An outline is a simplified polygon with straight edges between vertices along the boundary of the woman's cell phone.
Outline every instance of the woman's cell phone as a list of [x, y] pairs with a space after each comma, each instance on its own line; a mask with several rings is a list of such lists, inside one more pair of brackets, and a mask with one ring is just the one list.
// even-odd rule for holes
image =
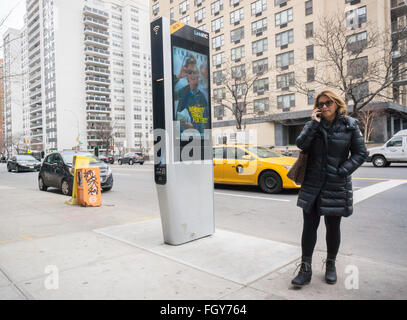
[[[316, 116], [317, 118], [321, 118], [321, 114], [317, 114]], [[322, 112], [321, 109], [322, 108], [317, 108], [318, 111]]]

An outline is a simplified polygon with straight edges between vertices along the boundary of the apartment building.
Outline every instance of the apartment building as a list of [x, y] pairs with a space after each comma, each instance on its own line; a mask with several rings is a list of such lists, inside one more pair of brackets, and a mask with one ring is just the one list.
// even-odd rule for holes
[[3, 114], [4, 118], [4, 139], [8, 142], [10, 151], [11, 153], [10, 142], [20, 138], [23, 134], [23, 112], [22, 89], [22, 80], [21, 76], [22, 72], [21, 55], [22, 39], [20, 30], [9, 28], [3, 36], [4, 61], [3, 66], [3, 100], [4, 110]]
[[[236, 137], [235, 121], [232, 112], [223, 105], [222, 99], [230, 94], [221, 78], [227, 67], [240, 74], [245, 74], [257, 78], [250, 90], [250, 108], [243, 117], [246, 131], [256, 130], [258, 143], [262, 145], [271, 145], [280, 146], [293, 144], [304, 124], [310, 117], [315, 94], [324, 88], [315, 79], [316, 71], [330, 72], [329, 68], [316, 63], [315, 58], [319, 53], [312, 41], [313, 34], [323, 17], [343, 16], [348, 27], [349, 45], [359, 45], [366, 40], [367, 20], [381, 31], [394, 34], [395, 22], [407, 18], [407, 5], [404, 1], [377, 0], [168, 0], [151, 0], [150, 20], [163, 16], [182, 22], [210, 33], [213, 126], [217, 142], [222, 142], [224, 133], [216, 131], [230, 131], [228, 138]], [[394, 101], [376, 99], [371, 102], [379, 104], [388, 112], [376, 127], [376, 140], [384, 141], [400, 128], [407, 128], [406, 83], [400, 78], [394, 88]], [[307, 92], [300, 92], [294, 88], [294, 81], [300, 79], [307, 85]], [[366, 50], [361, 56], [364, 64], [369, 59], [379, 58], [372, 51]], [[363, 83], [358, 90], [375, 90], [376, 83]], [[400, 45], [400, 55], [396, 56], [398, 63], [404, 63], [404, 46]], [[389, 87], [385, 93], [389, 96], [393, 96], [393, 87]]]
[[18, 33], [22, 34], [20, 48], [20, 66], [23, 75], [20, 79], [21, 107], [20, 117], [28, 123], [25, 131], [32, 150], [45, 151], [68, 149], [92, 150], [97, 146], [102, 150], [107, 148], [120, 152], [144, 150], [148, 152], [152, 145], [152, 116], [150, 44], [149, 35], [143, 28], [149, 23], [149, 6], [144, 0], [27, 0], [26, 4], [25, 27]]
[[4, 109], [4, 105], [3, 98], [4, 100], [3, 93], [3, 59], [0, 59], [0, 154], [3, 154], [4, 152], [4, 138], [5, 134], [4, 123], [4, 119], [3, 115]]

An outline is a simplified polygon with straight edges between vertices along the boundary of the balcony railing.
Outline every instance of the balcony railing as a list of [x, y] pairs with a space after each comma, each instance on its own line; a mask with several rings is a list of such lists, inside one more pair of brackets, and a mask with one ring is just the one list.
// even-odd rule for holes
[[108, 88], [103, 87], [87, 86], [86, 89], [86, 91], [95, 91], [105, 93], [109, 93], [112, 91]]
[[86, 36], [85, 38], [85, 42], [90, 42], [88, 41], [100, 44], [107, 46], [109, 46], [109, 42], [105, 40], [97, 38], [90, 36]]
[[32, 92], [29, 92], [29, 94], [30, 98], [31, 98], [40, 94], [41, 94], [41, 90], [40, 89]]
[[112, 118], [111, 117], [107, 117], [91, 116], [87, 116], [87, 121], [101, 121], [105, 122], [112, 121]]
[[105, 68], [101, 68], [93, 66], [87, 66], [85, 69], [85, 71], [89, 71], [101, 73], [106, 74], [110, 74], [110, 70]]
[[37, 111], [42, 111], [42, 105], [40, 105], [36, 107], [32, 107], [30, 110], [31, 115], [33, 113], [39, 112]]
[[87, 23], [92, 23], [97, 25], [101, 25], [106, 27], [110, 26], [108, 25], [110, 24], [105, 21], [90, 17], [91, 16], [85, 16], [84, 18], [84, 22]]
[[111, 101], [111, 99], [109, 98], [104, 97], [106, 96], [87, 96], [86, 99], [86, 101], [92, 101], [103, 102], [110, 103]]
[[86, 107], [86, 111], [93, 112], [111, 112], [112, 109], [108, 107], [100, 105], [89, 105]]
[[30, 100], [30, 105], [34, 105], [42, 102], [42, 97], [37, 97], [39, 98], [31, 99]]
[[111, 83], [110, 79], [106, 78], [100, 77], [87, 76], [85, 79], [85, 81], [91, 81], [96, 82], [109, 83], [109, 84]]
[[98, 9], [92, 8], [85, 6], [83, 10], [85, 14], [86, 13], [89, 13], [100, 16], [101, 17], [108, 18], [109, 16], [109, 14], [108, 13]]
[[99, 35], [103, 35], [107, 37], [108, 37], [109, 33], [106, 31], [96, 28], [88, 26], [85, 26], [84, 30], [86, 35], [86, 33], [95, 33]]
[[110, 64], [109, 60], [95, 57], [89, 56], [87, 56], [85, 60], [86, 62], [90, 62], [106, 65], [110, 65]]
[[106, 50], [101, 49], [94, 47], [86, 46], [85, 48], [85, 52], [95, 53], [107, 56], [111, 55], [110, 54], [110, 52]]

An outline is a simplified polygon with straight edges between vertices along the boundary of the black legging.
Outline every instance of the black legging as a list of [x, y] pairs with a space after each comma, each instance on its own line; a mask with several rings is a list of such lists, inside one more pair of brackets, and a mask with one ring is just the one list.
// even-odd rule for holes
[[[311, 212], [303, 212], [304, 222], [303, 226], [303, 230], [301, 242], [302, 248], [302, 256], [308, 257], [312, 257], [312, 256], [317, 239], [317, 231], [320, 221], [320, 216], [318, 212], [319, 209], [318, 200], [317, 198]], [[326, 228], [327, 257], [331, 259], [335, 259], [339, 249], [340, 243], [340, 227], [341, 217], [335, 216], [324, 216]]]

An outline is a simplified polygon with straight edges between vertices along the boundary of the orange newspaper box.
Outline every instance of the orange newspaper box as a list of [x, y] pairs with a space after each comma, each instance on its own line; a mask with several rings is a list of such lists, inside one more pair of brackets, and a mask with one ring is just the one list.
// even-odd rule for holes
[[77, 169], [77, 194], [78, 204], [85, 207], [89, 206], [93, 206], [93, 207], [101, 205], [101, 196], [100, 173], [100, 169], [96, 167], [94, 168], [85, 168]]

